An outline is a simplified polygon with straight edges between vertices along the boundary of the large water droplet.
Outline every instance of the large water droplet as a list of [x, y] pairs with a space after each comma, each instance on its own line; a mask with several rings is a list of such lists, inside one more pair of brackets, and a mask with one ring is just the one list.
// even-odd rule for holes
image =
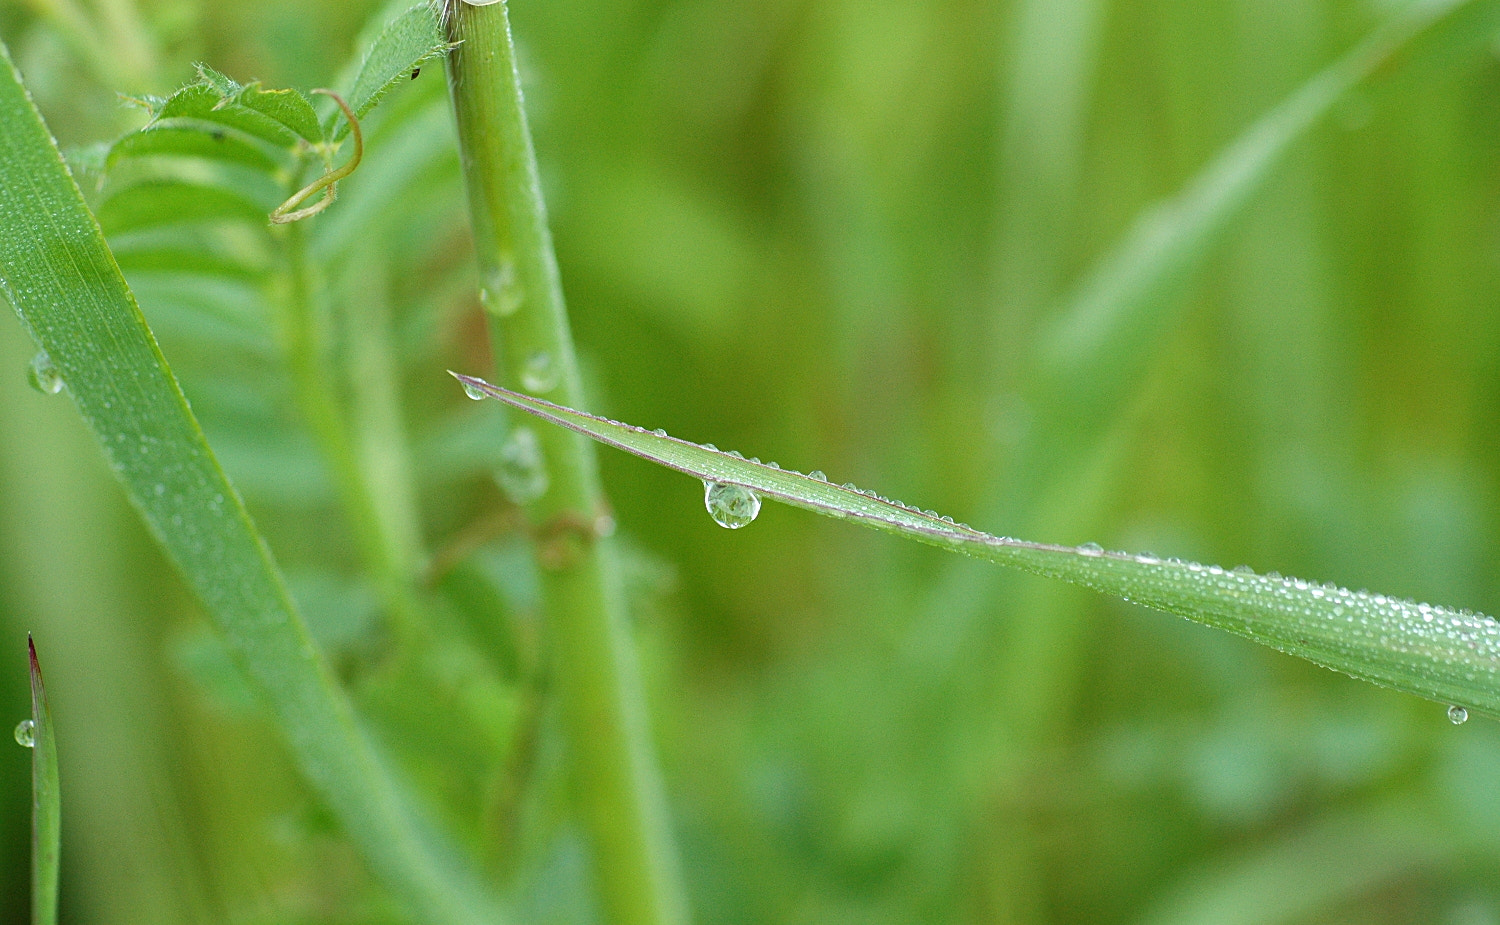
[[487, 397], [485, 393], [478, 386], [471, 382], [461, 380], [462, 387], [465, 393], [470, 399], [476, 400], [481, 400]]
[[1468, 720], [1468, 711], [1464, 707], [1457, 705], [1450, 705], [1447, 710], [1448, 719], [1455, 725], [1462, 724]]
[[530, 427], [520, 426], [511, 430], [499, 453], [499, 460], [495, 475], [497, 482], [513, 502], [519, 505], [525, 505], [541, 497], [549, 487], [550, 481], [539, 439]]
[[24, 747], [31, 748], [35, 746], [34, 725], [33, 719], [24, 719], [18, 723], [14, 730], [14, 737], [16, 742]]
[[550, 391], [557, 386], [560, 379], [560, 369], [552, 354], [546, 351], [537, 351], [527, 359], [521, 372], [521, 383], [526, 390], [535, 393], [541, 393]]
[[826, 482], [827, 478], [824, 472], [815, 469], [808, 473], [808, 477], [821, 482]]
[[30, 362], [27, 373], [28, 383], [38, 392], [44, 394], [57, 394], [63, 387], [63, 381], [60, 373], [45, 351], [39, 351]]
[[705, 481], [705, 507], [713, 518], [720, 526], [730, 529], [738, 529], [755, 520], [761, 507], [761, 500], [754, 492], [742, 486]]

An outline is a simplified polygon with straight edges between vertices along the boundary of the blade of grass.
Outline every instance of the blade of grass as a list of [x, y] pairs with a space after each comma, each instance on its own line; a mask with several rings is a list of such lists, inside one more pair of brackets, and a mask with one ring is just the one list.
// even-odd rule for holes
[[1352, 90], [1375, 75], [1437, 26], [1463, 28], [1461, 13], [1492, 11], [1496, 5], [1472, 0], [1411, 0], [1338, 61], [1321, 71], [1240, 135], [1175, 196], [1144, 212], [1120, 243], [1097, 263], [1068, 301], [1061, 316], [1042, 340], [1037, 372], [1039, 394], [1067, 396], [1069, 406], [1087, 407], [1092, 415], [1129, 392], [1121, 388], [1156, 353], [1148, 347], [1169, 326], [1180, 301], [1169, 298], [1292, 147]]
[[362, 732], [289, 598], [283, 580], [241, 500], [214, 457], [79, 192], [4, 48], [0, 48], [0, 287], [74, 401], [139, 513], [218, 625], [248, 676], [258, 685], [300, 769], [392, 892], [422, 921], [457, 923], [494, 921], [499, 913], [480, 880], [429, 826]]
[[1375, 684], [1500, 716], [1500, 623], [1487, 616], [1269, 574], [1104, 550], [1095, 546], [1062, 546], [995, 536], [870, 493], [640, 428], [603, 419], [455, 374], [471, 395], [487, 396], [602, 442], [717, 485], [738, 486], [761, 496], [1043, 576], [1057, 578], [1231, 632]]
[[[1067, 533], [1059, 525], [1089, 523], [1100, 502], [1114, 491], [1111, 477], [1097, 475], [1114, 454], [1143, 381], [1172, 339], [1166, 336], [1187, 304], [1181, 297], [1187, 282], [1289, 153], [1351, 92], [1372, 86], [1395, 69], [1446, 56], [1457, 45], [1479, 46], [1482, 36], [1492, 35], [1499, 4], [1472, 0], [1417, 0], [1401, 5], [1369, 35], [1255, 121], [1172, 197], [1146, 211], [1063, 300], [1054, 320], [1032, 340], [1019, 387], [1031, 426], [1024, 440], [1002, 462], [1007, 478], [983, 509], [987, 518]], [[955, 564], [935, 583], [909, 649], [927, 666], [952, 663], [952, 653], [973, 644], [978, 619], [992, 607], [1003, 576], [989, 576]], [[1040, 653], [1057, 653], [1076, 614], [1048, 601], [1044, 607], [1015, 608], [1017, 630], [1007, 637], [998, 674], [1040, 708], [1037, 716], [1056, 716], [1053, 704], [1066, 701], [1066, 678], [1048, 671]]]
[[60, 787], [55, 735], [35, 646], [28, 633], [29, 674], [32, 699], [31, 734], [33, 791], [32, 857], [32, 925], [57, 925], [60, 854]]

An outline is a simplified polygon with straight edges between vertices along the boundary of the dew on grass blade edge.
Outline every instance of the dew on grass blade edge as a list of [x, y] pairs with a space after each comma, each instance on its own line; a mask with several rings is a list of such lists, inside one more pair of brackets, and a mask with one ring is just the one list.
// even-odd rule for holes
[[30, 362], [27, 372], [28, 382], [34, 390], [42, 394], [56, 394], [60, 392], [64, 384], [61, 375], [45, 350], [38, 352]]
[[728, 529], [738, 529], [754, 521], [758, 515], [761, 505], [760, 497], [749, 489], [738, 485], [719, 483], [704, 480], [705, 507], [716, 523]]
[[464, 393], [471, 399], [478, 401], [487, 397], [480, 387], [472, 382], [464, 380], [460, 380]]
[[13, 734], [16, 742], [23, 747], [30, 748], [35, 747], [35, 725], [33, 720], [28, 718], [21, 721], [16, 725]]
[[1458, 705], [1450, 705], [1447, 709], [1447, 716], [1450, 722], [1456, 725], [1462, 724], [1468, 720], [1468, 712], [1466, 708]]

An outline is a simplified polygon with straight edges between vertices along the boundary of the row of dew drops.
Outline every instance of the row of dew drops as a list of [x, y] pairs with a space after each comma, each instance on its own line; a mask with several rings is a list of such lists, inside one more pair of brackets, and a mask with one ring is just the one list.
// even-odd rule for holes
[[[547, 476], [540, 444], [531, 428], [520, 425], [512, 430], [501, 450], [497, 479], [515, 502], [524, 504], [540, 496], [547, 489]], [[756, 492], [744, 486], [703, 479], [705, 508], [715, 523], [727, 529], [739, 529], [755, 521], [761, 509], [763, 501]], [[530, 392], [548, 392], [558, 383], [548, 354], [536, 354], [523, 367], [522, 384]], [[973, 528], [930, 510], [918, 509], [859, 488], [852, 483], [844, 483], [840, 487], [914, 514], [936, 519], [965, 531]], [[1449, 705], [1446, 716], [1455, 725], [1467, 722], [1468, 710], [1461, 705]], [[1086, 543], [1076, 548], [1081, 555], [1096, 557], [1106, 555], [1103, 547], [1095, 543]], [[488, 397], [480, 388], [464, 381], [463, 389], [470, 399], [478, 400]], [[736, 451], [720, 451], [714, 444], [706, 443], [701, 448], [740, 459], [746, 458]], [[804, 473], [793, 473], [824, 483], [829, 480], [821, 470]], [[646, 428], [609, 420], [613, 426], [628, 427], [638, 433], [646, 433]], [[747, 461], [780, 470], [776, 462], [763, 463], [755, 456]], [[656, 437], [669, 437], [664, 428], [650, 431]], [[1134, 556], [1138, 561], [1161, 561], [1152, 556]], [[1280, 575], [1273, 572], [1265, 576], [1279, 579]], [[1235, 573], [1250, 572], [1243, 567]]]
[[[549, 482], [540, 443], [530, 426], [513, 427], [500, 450], [496, 477], [508, 496], [518, 504], [528, 503], [544, 494]], [[739, 529], [755, 521], [763, 504], [757, 492], [743, 486], [704, 479], [704, 506], [716, 524], [728, 529]], [[539, 352], [529, 357], [521, 372], [521, 386], [533, 394], [551, 391], [559, 383], [559, 372], [550, 354]], [[844, 483], [840, 487], [916, 515], [928, 517], [964, 530], [973, 528], [930, 510], [922, 510], [858, 487], [852, 483]], [[489, 397], [478, 385], [461, 380], [465, 395], [476, 401]], [[720, 451], [713, 443], [699, 445], [704, 449], [740, 459], [747, 459], [737, 451]], [[820, 482], [829, 481], [821, 470], [806, 473], [792, 472]], [[638, 433], [647, 433], [646, 428], [608, 421], [611, 425], [630, 428]], [[755, 456], [747, 461], [779, 470], [777, 462], [763, 463]], [[650, 431], [654, 436], [665, 438], [669, 436], [663, 428]]]

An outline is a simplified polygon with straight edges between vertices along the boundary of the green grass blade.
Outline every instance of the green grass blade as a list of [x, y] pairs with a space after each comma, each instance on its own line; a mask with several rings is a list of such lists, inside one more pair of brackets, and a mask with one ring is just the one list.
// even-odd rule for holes
[[378, 875], [421, 921], [459, 923], [495, 921], [495, 907], [478, 877], [436, 837], [358, 727], [354, 715], [290, 601], [284, 583], [246, 509], [214, 457], [75, 184], [5, 52], [0, 50], [0, 287], [75, 402], [137, 510], [217, 624], [244, 669], [261, 690], [295, 761]]
[[1487, 616], [1268, 574], [1104, 550], [1094, 546], [1060, 546], [995, 536], [863, 491], [640, 428], [599, 418], [455, 374], [471, 396], [487, 396], [599, 441], [713, 483], [743, 487], [760, 496], [1052, 578], [1057, 578], [1228, 631], [1364, 680], [1438, 701], [1500, 715], [1500, 624]]
[[[1145, 212], [1118, 245], [1100, 260], [1067, 302], [1065, 311], [1042, 342], [1038, 361], [1044, 393], [1069, 395], [1074, 403], [1095, 405], [1116, 400], [1124, 383], [1155, 353], [1149, 347], [1171, 323], [1180, 301], [1167, 297], [1197, 265], [1295, 143], [1302, 139], [1339, 101], [1420, 39], [1449, 25], [1463, 27], [1463, 14], [1494, 7], [1474, 0], [1412, 0], [1344, 56], [1324, 69], [1245, 131], [1172, 198]], [[1133, 357], [1135, 362], [1110, 361], [1116, 357]]]
[[33, 789], [32, 873], [32, 925], [57, 925], [60, 855], [60, 789], [55, 734], [35, 646], [28, 633], [29, 674], [32, 699], [31, 734]]

